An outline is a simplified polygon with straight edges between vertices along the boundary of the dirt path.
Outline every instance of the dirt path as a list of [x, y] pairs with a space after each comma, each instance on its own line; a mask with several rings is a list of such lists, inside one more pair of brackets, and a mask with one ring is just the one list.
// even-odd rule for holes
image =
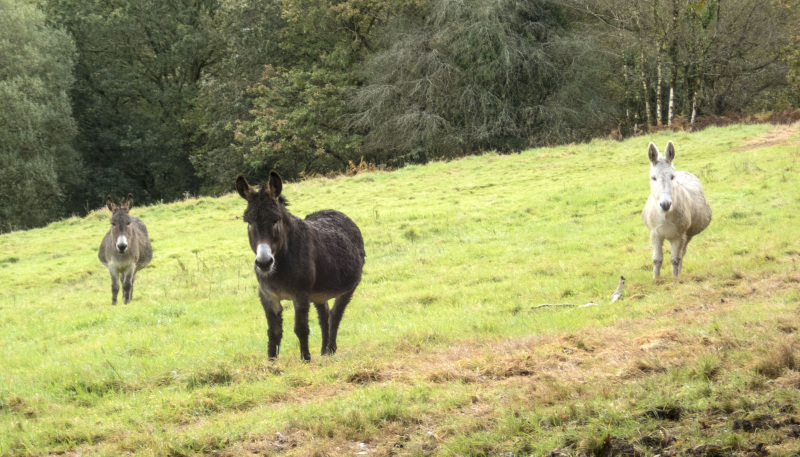
[[800, 145], [800, 140], [792, 142], [786, 142], [789, 138], [798, 133], [798, 129], [800, 129], [800, 121], [786, 125], [778, 125], [764, 134], [760, 136], [747, 141], [744, 145], [736, 149], [735, 152], [743, 152], [781, 144], [792, 145]]

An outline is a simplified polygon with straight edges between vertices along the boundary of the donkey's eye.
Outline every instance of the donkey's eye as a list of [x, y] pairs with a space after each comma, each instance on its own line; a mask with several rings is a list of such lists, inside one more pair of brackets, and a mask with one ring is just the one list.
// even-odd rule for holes
[[672, 175], [670, 179], [673, 180], [675, 179], [675, 175]]
[[654, 176], [652, 177], [651, 178], [652, 181], [656, 181], [658, 179]]
[[273, 226], [272, 229], [274, 236], [278, 236], [280, 234], [281, 228], [280, 222], [276, 222]]

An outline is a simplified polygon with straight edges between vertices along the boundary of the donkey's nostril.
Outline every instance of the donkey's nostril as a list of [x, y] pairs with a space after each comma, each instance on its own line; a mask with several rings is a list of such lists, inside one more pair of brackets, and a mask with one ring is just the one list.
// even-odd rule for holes
[[671, 202], [665, 201], [663, 202], [661, 202], [660, 205], [663, 211], [665, 212], [669, 211], [669, 210], [671, 206]]
[[117, 248], [120, 253], [124, 253], [127, 248], [127, 244], [119, 244], [118, 243]]

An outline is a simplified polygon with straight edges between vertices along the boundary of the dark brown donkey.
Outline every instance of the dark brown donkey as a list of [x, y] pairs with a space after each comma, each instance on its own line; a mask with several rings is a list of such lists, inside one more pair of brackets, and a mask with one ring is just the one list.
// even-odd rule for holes
[[110, 271], [112, 286], [112, 305], [116, 305], [119, 288], [118, 276], [122, 275], [123, 298], [125, 305], [132, 299], [134, 282], [136, 273], [147, 266], [152, 258], [152, 249], [144, 223], [136, 217], [129, 214], [129, 210], [133, 203], [133, 194], [128, 194], [127, 198], [121, 198], [119, 206], [115, 205], [111, 195], [107, 196], [106, 205], [112, 213], [111, 228], [106, 234], [99, 248], [98, 258]]
[[[339, 325], [346, 307], [361, 279], [365, 256], [365, 251], [361, 232], [355, 223], [340, 211], [328, 210], [312, 213], [302, 220], [286, 211], [287, 201], [281, 194], [282, 182], [280, 176], [271, 170], [268, 184], [257, 191], [251, 187], [243, 176], [239, 175], [236, 180], [236, 191], [248, 202], [243, 221], [248, 222], [248, 231], [251, 248], [256, 255], [254, 268], [259, 284], [259, 295], [268, 323], [268, 358], [277, 358], [282, 337], [282, 300], [293, 300], [295, 315], [294, 331], [299, 339], [302, 360], [310, 360], [308, 341], [309, 331], [308, 316], [310, 303], [314, 303], [320, 323], [322, 339], [321, 355], [336, 353], [337, 347], [336, 339]], [[333, 307], [329, 309], [328, 300], [335, 298]]]

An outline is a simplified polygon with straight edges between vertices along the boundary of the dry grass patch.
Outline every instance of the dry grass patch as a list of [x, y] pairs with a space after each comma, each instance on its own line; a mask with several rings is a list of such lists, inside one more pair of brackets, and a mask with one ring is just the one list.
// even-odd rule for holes
[[[795, 389], [800, 390], [800, 371], [795, 370], [795, 371], [786, 372], [779, 378], [775, 380], [775, 383], [782, 387], [790, 389]], [[800, 412], [800, 405], [797, 405], [797, 411]]]
[[786, 334], [792, 334], [797, 332], [798, 328], [797, 324], [795, 322], [785, 319], [781, 319], [776, 323], [778, 330]]
[[346, 382], [353, 384], [363, 384], [384, 381], [388, 377], [378, 369], [366, 368], [359, 368], [345, 377]]
[[787, 338], [772, 344], [767, 350], [765, 354], [757, 359], [753, 370], [771, 379], [775, 379], [783, 375], [784, 371], [789, 370], [798, 371], [798, 359], [796, 355], [799, 345], [797, 339], [789, 339]]
[[243, 365], [238, 368], [238, 373], [242, 378], [244, 380], [250, 382], [281, 375], [283, 373], [283, 369], [268, 361], [262, 361], [256, 363]]
[[464, 369], [454, 368], [446, 368], [442, 370], [433, 372], [428, 375], [427, 380], [434, 383], [450, 383], [454, 382], [471, 383], [476, 383], [484, 381], [486, 378]]
[[634, 360], [625, 368], [618, 372], [618, 376], [624, 379], [637, 379], [649, 375], [657, 373], [665, 373], [668, 368], [664, 362], [656, 357], [650, 356], [644, 356]]

